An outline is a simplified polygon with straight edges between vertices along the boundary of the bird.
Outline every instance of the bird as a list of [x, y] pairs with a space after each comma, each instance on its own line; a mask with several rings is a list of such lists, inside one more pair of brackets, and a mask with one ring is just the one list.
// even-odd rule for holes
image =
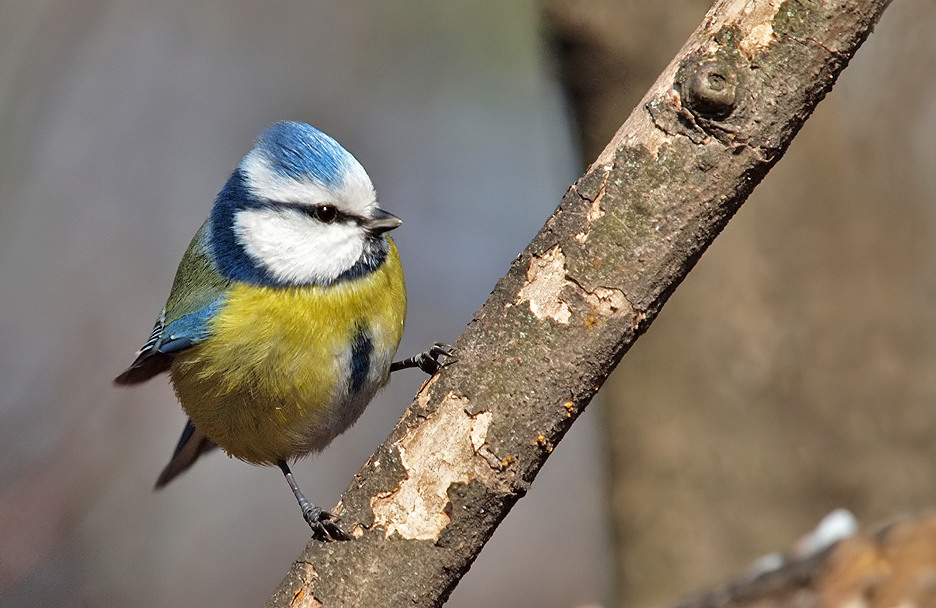
[[281, 470], [316, 540], [349, 540], [335, 515], [308, 501], [296, 482], [288, 462], [320, 451], [353, 424], [393, 371], [417, 367], [432, 376], [453, 352], [450, 346], [437, 342], [421, 354], [399, 361], [393, 360], [403, 333], [407, 303], [404, 277], [396, 245], [387, 233], [399, 227], [403, 220], [379, 207], [373, 183], [359, 161], [334, 139], [309, 124], [283, 120], [264, 129], [228, 179], [181, 260], [167, 300], [150, 335], [130, 366], [113, 381], [118, 385], [135, 385], [166, 372], [188, 420], [170, 460], [157, 479], [156, 489], [165, 486], [207, 452], [218, 447], [232, 457], [257, 465], [276, 466]]

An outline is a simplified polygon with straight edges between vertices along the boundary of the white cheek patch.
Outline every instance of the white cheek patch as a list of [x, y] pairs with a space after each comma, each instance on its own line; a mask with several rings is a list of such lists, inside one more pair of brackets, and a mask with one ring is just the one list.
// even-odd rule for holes
[[239, 211], [235, 214], [233, 232], [249, 257], [268, 271], [278, 281], [293, 284], [330, 283], [354, 265], [363, 253], [365, 234], [363, 229], [355, 223], [338, 222], [331, 224], [324, 224], [294, 209], [282, 208], [252, 208]]

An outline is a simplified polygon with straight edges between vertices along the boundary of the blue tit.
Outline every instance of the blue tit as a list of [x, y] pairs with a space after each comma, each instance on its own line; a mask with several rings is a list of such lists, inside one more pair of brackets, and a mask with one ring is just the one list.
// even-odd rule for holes
[[305, 499], [286, 463], [324, 448], [357, 420], [378, 390], [388, 382], [390, 372], [414, 366], [434, 374], [442, 356], [451, 356], [448, 346], [437, 344], [414, 358], [392, 362], [404, 329], [406, 298], [404, 278], [396, 246], [386, 233], [398, 227], [402, 220], [379, 208], [373, 184], [361, 164], [331, 137], [302, 122], [278, 122], [264, 131], [221, 190], [211, 211], [182, 258], [165, 307], [159, 315], [151, 335], [130, 367], [114, 380], [119, 385], [135, 384], [167, 371], [188, 421], [171, 459], [156, 482], [159, 489], [192, 465], [201, 454], [218, 446], [229, 455], [253, 464], [279, 466], [318, 540], [348, 539], [332, 515]]

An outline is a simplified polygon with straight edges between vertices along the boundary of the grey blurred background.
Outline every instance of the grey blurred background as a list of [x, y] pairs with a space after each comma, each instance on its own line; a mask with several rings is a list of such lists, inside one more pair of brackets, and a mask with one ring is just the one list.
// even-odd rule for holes
[[[150, 490], [185, 421], [165, 380], [128, 391], [109, 382], [131, 359], [164, 301], [178, 260], [222, 184], [261, 128], [278, 119], [306, 120], [337, 138], [362, 161], [376, 183], [383, 206], [406, 220], [395, 236], [406, 268], [411, 307], [401, 353], [414, 353], [433, 341], [454, 339], [566, 190], [697, 24], [708, 6], [699, 0], [608, 2], [287, 2], [136, 3], [125, 0], [7, 0], [0, 4], [0, 532], [0, 606], [255, 606], [263, 604], [309, 536], [280, 474], [213, 455], [159, 494]], [[936, 88], [932, 79], [934, 3], [897, 2], [783, 160], [732, 223], [625, 361], [599, 402], [576, 424], [451, 597], [450, 606], [658, 605], [736, 572], [757, 555], [783, 547], [835, 506], [851, 507], [867, 524], [935, 504], [936, 344], [934, 233], [936, 226]], [[319, 503], [331, 506], [407, 405], [422, 378], [414, 372], [398, 376], [354, 428], [321, 455], [294, 468], [305, 491]], [[575, 108], [565, 105], [560, 74], [565, 74]], [[563, 44], [547, 44], [548, 31], [557, 32]]]
[[[436, 340], [453, 341], [514, 257], [534, 235], [580, 169], [559, 87], [544, 51], [539, 4], [532, 2], [166, 2], [31, 0], [0, 3], [0, 457], [0, 604], [15, 606], [260, 606], [304, 547], [309, 532], [280, 473], [214, 455], [160, 493], [150, 491], [185, 422], [165, 379], [131, 390], [112, 388], [110, 381], [132, 358], [165, 300], [179, 258], [230, 172], [266, 124], [285, 118], [308, 121], [337, 138], [362, 161], [377, 186], [383, 206], [406, 220], [395, 236], [403, 258], [411, 306], [401, 353], [415, 353]], [[598, 424], [593, 416], [573, 433], [548, 473], [495, 539], [450, 604], [463, 607], [525, 600], [566, 605], [604, 599], [610, 570], [602, 527], [599, 454], [587, 436]], [[333, 505], [361, 465], [388, 433], [424, 378], [419, 372], [397, 376], [357, 425], [322, 455], [295, 466], [301, 485], [320, 504]], [[582, 515], [582, 527], [557, 525], [571, 511]], [[586, 574], [568, 577], [570, 567], [596, 563]]]

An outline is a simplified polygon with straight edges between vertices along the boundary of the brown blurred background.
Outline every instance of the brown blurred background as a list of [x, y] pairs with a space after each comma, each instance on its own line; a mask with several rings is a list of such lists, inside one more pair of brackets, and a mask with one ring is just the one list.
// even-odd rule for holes
[[[125, 0], [9, 0], [0, 5], [0, 463], [0, 606], [259, 606], [306, 542], [307, 533], [280, 474], [213, 456], [161, 493], [150, 490], [185, 421], [165, 380], [137, 390], [115, 390], [109, 381], [132, 358], [164, 300], [178, 259], [227, 176], [266, 123], [285, 118], [309, 121], [337, 138], [367, 166], [386, 208], [406, 219], [398, 237], [412, 305], [401, 353], [415, 352], [433, 340], [453, 340], [589, 159], [593, 158], [705, 13], [703, 1], [484, 2], [270, 2], [136, 3]], [[620, 366], [599, 402], [579, 421], [452, 596], [449, 606], [656, 606], [735, 574], [758, 555], [785, 547], [834, 507], [849, 507], [865, 525], [936, 505], [934, 459], [936, 331], [933, 233], [936, 226], [936, 85], [930, 77], [936, 56], [936, 3], [903, 1], [895, 4], [797, 140]], [[396, 378], [355, 427], [322, 455], [295, 467], [304, 489], [321, 504], [332, 504], [402, 411], [422, 378], [413, 374]]]
[[[629, 353], [604, 391], [610, 497], [615, 545], [615, 606], [661, 606], [682, 593], [732, 579], [756, 556], [785, 548], [834, 508], [848, 507], [864, 525], [879, 524], [906, 513], [936, 507], [936, 154], [936, 84], [931, 77], [936, 51], [936, 2], [895, 2], [881, 23], [790, 148], [672, 298], [654, 325]], [[593, 159], [700, 20], [710, 4], [704, 1], [628, 2], [601, 0], [551, 0], [547, 5], [558, 35], [564, 75], [574, 101], [586, 159]]]

